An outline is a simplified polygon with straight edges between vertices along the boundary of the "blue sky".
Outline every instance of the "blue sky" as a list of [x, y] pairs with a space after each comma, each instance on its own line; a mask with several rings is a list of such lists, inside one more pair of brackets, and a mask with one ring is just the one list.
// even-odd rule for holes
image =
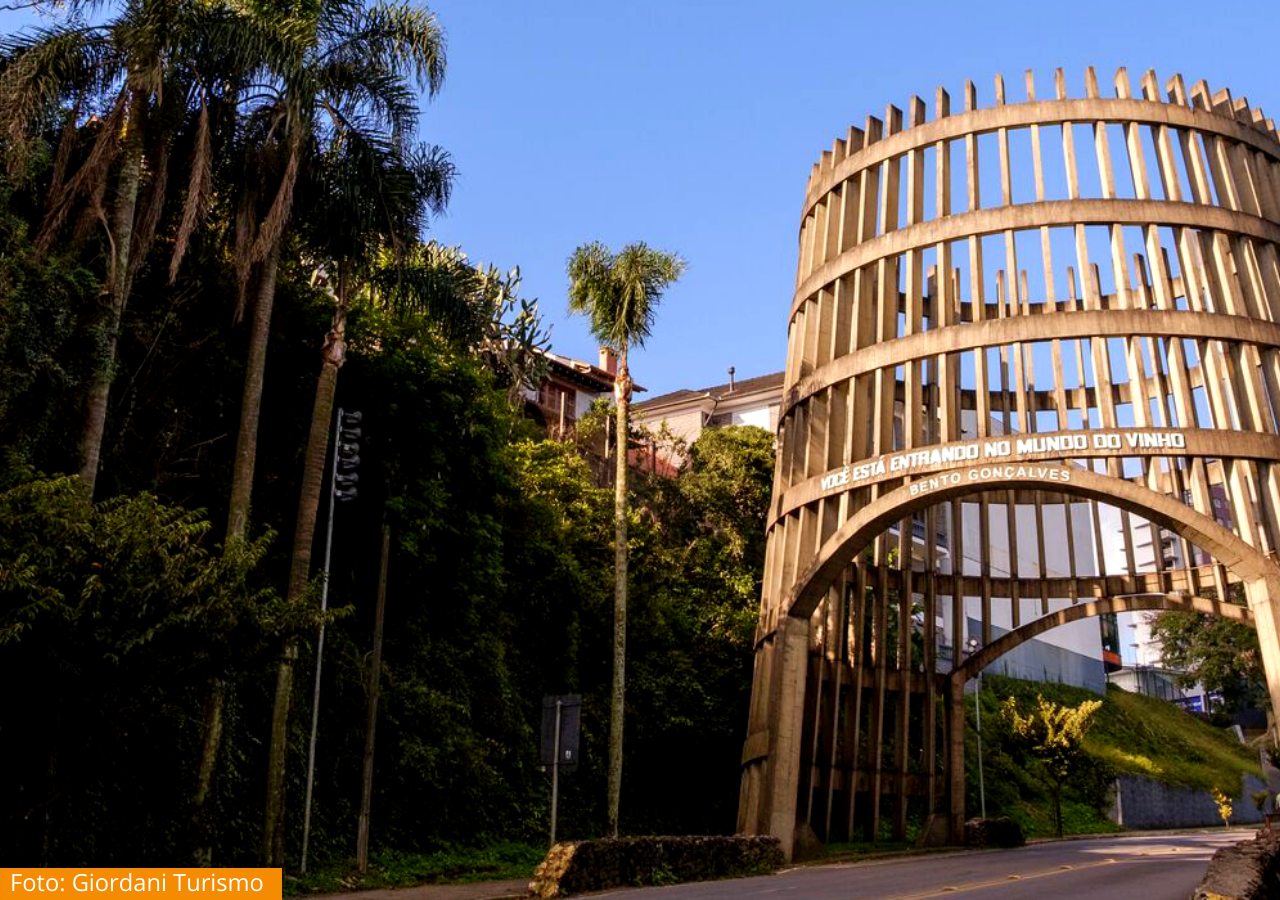
[[654, 335], [632, 364], [638, 381], [656, 392], [721, 383], [730, 364], [742, 378], [783, 368], [786, 316], [794, 284], [799, 213], [810, 165], [850, 125], [918, 93], [931, 104], [935, 85], [947, 86], [955, 102], [967, 77], [975, 80], [983, 106], [992, 102], [994, 74], [1004, 73], [1011, 102], [1023, 98], [1023, 71], [1034, 68], [1042, 97], [1052, 85], [1053, 68], [1064, 67], [1073, 96], [1082, 96], [1085, 65], [1096, 65], [1104, 91], [1118, 66], [1127, 65], [1134, 82], [1147, 68], [1227, 87], [1280, 117], [1280, 82], [1275, 57], [1277, 16], [1268, 5], [1232, 4], [1229, 15], [1210, 15], [1203, 4], [1074, 3], [1045, 16], [1040, 3], [666, 2], [512, 2], [437, 0], [432, 4], [449, 34], [449, 70], [445, 89], [423, 118], [423, 136], [453, 152], [461, 173], [449, 214], [433, 226], [434, 236], [499, 264], [522, 266], [527, 292], [541, 298], [559, 352], [592, 359], [595, 347], [582, 321], [566, 318], [564, 260], [578, 243], [597, 238], [615, 247], [634, 239], [679, 252], [690, 262], [687, 276], [664, 298]]
[[[488, 0], [436, 0], [430, 4], [448, 33], [449, 65], [444, 89], [422, 118], [422, 137], [451, 151], [460, 171], [449, 214], [433, 223], [430, 237], [463, 247], [473, 259], [522, 268], [526, 294], [539, 297], [558, 352], [593, 360], [596, 348], [582, 321], [566, 317], [564, 261], [578, 244], [595, 238], [615, 247], [636, 239], [681, 253], [689, 262], [689, 273], [663, 300], [654, 336], [632, 363], [637, 380], [654, 392], [720, 383], [731, 364], [740, 378], [779, 370], [785, 361], [785, 317], [794, 285], [798, 218], [809, 166], [848, 126], [918, 93], [932, 104], [934, 86], [945, 85], [956, 102], [966, 77], [975, 80], [982, 105], [992, 102], [992, 76], [1004, 73], [1011, 103], [1022, 99], [1023, 71], [1033, 67], [1042, 96], [1049, 90], [1054, 67], [1065, 68], [1072, 96], [1082, 95], [1085, 65], [1096, 65], [1105, 91], [1117, 66], [1126, 65], [1134, 82], [1148, 68], [1226, 87], [1280, 118], [1280, 71], [1276, 64], [1277, 15], [1268, 4], [1233, 3], [1218, 13], [1203, 4], [1057, 3], [999, 3], [730, 2], [651, 0], [646, 3]], [[0, 12], [0, 28], [11, 30], [19, 19]]]

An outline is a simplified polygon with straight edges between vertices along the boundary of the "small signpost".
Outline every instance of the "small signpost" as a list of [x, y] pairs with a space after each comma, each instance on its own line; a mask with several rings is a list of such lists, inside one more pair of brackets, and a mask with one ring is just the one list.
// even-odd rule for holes
[[568, 774], [576, 770], [578, 764], [581, 702], [581, 695], [571, 694], [558, 696], [544, 695], [541, 735], [541, 762], [544, 772], [549, 765], [552, 777], [550, 823], [550, 845], [554, 846], [556, 838], [558, 803], [558, 783], [561, 772]]

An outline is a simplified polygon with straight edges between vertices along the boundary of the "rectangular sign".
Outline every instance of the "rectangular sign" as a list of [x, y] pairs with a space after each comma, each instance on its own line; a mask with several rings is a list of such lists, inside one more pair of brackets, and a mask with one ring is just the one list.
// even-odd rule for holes
[[550, 767], [556, 758], [555, 734], [556, 704], [560, 700], [560, 721], [559, 764], [561, 773], [571, 772], [576, 768], [579, 758], [581, 695], [572, 694], [557, 696], [544, 696], [543, 701], [541, 738], [541, 766]]

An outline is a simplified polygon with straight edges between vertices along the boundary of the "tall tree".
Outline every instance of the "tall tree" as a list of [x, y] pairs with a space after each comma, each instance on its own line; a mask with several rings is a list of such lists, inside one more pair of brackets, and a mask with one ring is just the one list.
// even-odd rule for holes
[[257, 440], [269, 337], [279, 266], [301, 172], [324, 146], [353, 132], [368, 144], [386, 140], [384, 135], [413, 135], [419, 111], [414, 85], [432, 98], [443, 83], [445, 68], [444, 34], [434, 15], [424, 8], [401, 3], [378, 2], [368, 6], [361, 0], [325, 0], [301, 12], [265, 10], [258, 15], [263, 25], [278, 27], [282, 60], [262, 71], [264, 84], [254, 84], [245, 129], [245, 163], [236, 224], [235, 255], [240, 295], [237, 310], [241, 313], [254, 271], [257, 277], [227, 519], [227, 540], [242, 538], [247, 523], [257, 452]]
[[1178, 672], [1177, 681], [1182, 688], [1201, 684], [1207, 691], [1220, 694], [1227, 714], [1257, 704], [1267, 706], [1266, 680], [1256, 629], [1247, 624], [1223, 617], [1180, 611], [1169, 611], [1152, 616], [1150, 625], [1153, 638], [1159, 644], [1163, 663]]
[[[339, 371], [345, 361], [347, 315], [355, 293], [365, 290], [373, 267], [384, 247], [409, 247], [423, 226], [427, 210], [441, 212], [448, 199], [453, 169], [446, 154], [434, 147], [414, 150], [405, 147], [392, 135], [377, 135], [349, 127], [342, 116], [334, 116], [332, 136], [305, 168], [301, 196], [307, 198], [308, 245], [323, 263], [315, 275], [333, 297], [334, 309], [330, 328], [324, 342], [305, 454], [286, 600], [295, 604], [303, 601], [311, 575], [311, 558]], [[293, 671], [299, 643], [293, 638], [287, 641], [279, 666], [272, 717], [264, 823], [263, 859], [273, 866], [284, 865], [283, 816], [288, 717], [291, 703]]]
[[568, 261], [569, 313], [587, 315], [594, 338], [617, 354], [619, 362], [615, 384], [617, 451], [615, 497], [615, 587], [612, 696], [611, 701], [607, 823], [607, 835], [618, 835], [623, 748], [628, 547], [627, 542], [628, 511], [627, 492], [629, 405], [633, 386], [628, 363], [629, 349], [641, 347], [652, 331], [658, 303], [666, 288], [679, 279], [687, 266], [679, 256], [653, 249], [642, 242], [628, 244], [616, 255], [601, 243], [594, 242], [578, 247]]
[[[37, 250], [48, 250], [64, 226], [81, 212], [100, 224], [108, 252], [103, 302], [98, 316], [99, 350], [86, 401], [80, 451], [80, 479], [87, 496], [92, 497], [96, 485], [121, 326], [133, 280], [156, 234], [168, 193], [169, 153], [175, 131], [197, 118], [195, 151], [178, 245], [181, 249], [203, 215], [210, 194], [208, 101], [234, 82], [208, 68], [209, 62], [246, 58], [264, 50], [264, 32], [245, 28], [250, 21], [227, 6], [186, 0], [124, 0], [115, 18], [98, 25], [85, 25], [78, 15], [87, 2], [70, 2], [68, 20], [63, 24], [6, 39], [0, 46], [0, 134], [4, 134], [11, 169], [20, 167], [34, 130], [55, 113], [66, 121], [49, 188], [46, 216], [36, 240]], [[90, 146], [73, 170], [70, 165], [80, 126], [95, 117], [101, 118]], [[180, 248], [173, 259], [175, 270], [182, 256]]]

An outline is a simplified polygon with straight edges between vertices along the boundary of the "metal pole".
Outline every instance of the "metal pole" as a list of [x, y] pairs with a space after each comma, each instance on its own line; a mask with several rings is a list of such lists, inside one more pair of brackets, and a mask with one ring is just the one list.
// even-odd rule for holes
[[[311, 728], [310, 732], [300, 873], [306, 875], [309, 835], [311, 819], [314, 771], [321, 683], [321, 671], [325, 637], [325, 628], [322, 622], [319, 633], [314, 686]], [[324, 561], [324, 580], [322, 585], [321, 604], [322, 613], [327, 610], [327, 599], [334, 516], [336, 501], [335, 493], [338, 458], [338, 443], [343, 415], [343, 409], [338, 407], [332, 442], [333, 458], [331, 470], [329, 506]]]
[[975, 700], [979, 780], [980, 794], [980, 809], [982, 818], [986, 819], [985, 794], [983, 767], [982, 734], [981, 729], [981, 714], [982, 672], [980, 669], [977, 676], [977, 692]]
[[558, 775], [560, 752], [561, 717], [563, 701], [557, 697], [555, 709], [555, 730], [553, 742], [552, 782], [551, 797], [550, 828], [550, 846], [554, 847], [556, 840], [558, 796]]

